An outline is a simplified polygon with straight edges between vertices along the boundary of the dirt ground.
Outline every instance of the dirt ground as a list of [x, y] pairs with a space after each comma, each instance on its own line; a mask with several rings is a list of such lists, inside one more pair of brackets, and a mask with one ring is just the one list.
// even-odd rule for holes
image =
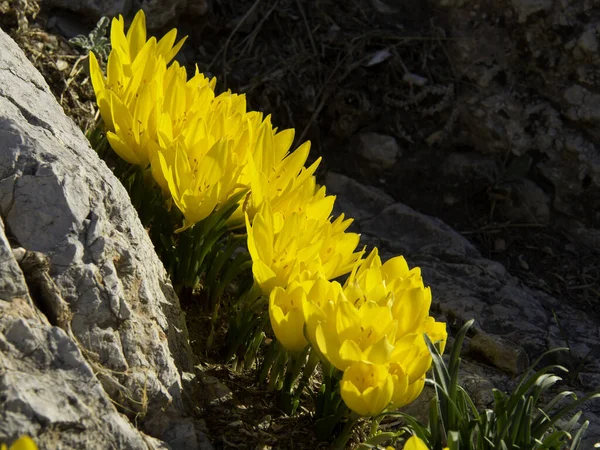
[[[214, 2], [205, 17], [175, 24], [182, 34], [191, 35], [180, 57], [183, 63], [217, 77], [217, 89], [246, 93], [250, 108], [272, 114], [276, 126], [296, 129], [296, 144], [308, 139], [312, 141], [311, 158], [324, 157], [318, 176], [331, 170], [352, 176], [362, 182], [385, 189], [393, 197], [419, 211], [442, 219], [478, 246], [483, 255], [504, 264], [511, 273], [530, 285], [596, 315], [600, 301], [600, 257], [591, 250], [568, 241], [552, 222], [548, 225], [508, 223], [499, 217], [497, 187], [494, 180], [479, 178], [465, 180], [446, 176], [440, 161], [446, 152], [470, 150], [444, 144], [449, 133], [463, 133], [452, 104], [461, 83], [455, 76], [447, 50], [448, 36], [424, 1], [404, 2], [410, 6], [382, 13], [368, 0], [343, 1], [325, 0], [273, 0], [269, 1], [223, 0]], [[326, 448], [328, 444], [318, 443], [311, 431], [307, 410], [296, 417], [286, 417], [276, 407], [276, 398], [255, 382], [252, 372], [239, 374], [215, 363], [217, 352], [206, 353], [202, 347], [206, 335], [191, 333], [198, 356], [206, 362], [204, 373], [218, 377], [234, 391], [234, 403], [220, 406], [203, 416], [216, 448]], [[51, 26], [54, 12], [42, 10], [36, 0], [0, 0], [0, 27], [15, 39], [43, 75], [65, 110], [84, 131], [94, 122], [95, 106], [84, 53]], [[355, 133], [361, 129], [395, 136], [404, 151], [400, 162], [391, 171], [368, 172], [353, 151]], [[437, 87], [428, 97], [417, 98], [402, 81], [408, 67], [417, 67], [428, 83]], [[208, 318], [193, 301], [185, 303], [190, 331], [206, 329]], [[501, 157], [496, 161], [501, 170], [510, 164], [511, 158]], [[580, 219], [591, 226], [599, 226], [592, 215]], [[94, 22], [81, 25], [92, 30]]]

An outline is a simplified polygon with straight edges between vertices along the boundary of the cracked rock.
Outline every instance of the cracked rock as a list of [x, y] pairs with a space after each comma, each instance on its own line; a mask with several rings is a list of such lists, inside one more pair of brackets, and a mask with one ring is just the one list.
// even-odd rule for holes
[[[0, 327], [1, 367], [10, 367], [6, 374], [0, 373], [0, 388], [12, 399], [0, 411], [0, 442], [21, 433], [31, 433], [42, 448], [56, 448], [56, 435], [47, 432], [44, 423], [54, 424], [61, 429], [76, 430], [79, 437], [65, 438], [65, 448], [82, 448], [76, 443], [103, 433], [102, 444], [85, 446], [89, 448], [146, 448], [144, 442], [155, 440], [158, 448], [196, 449], [205, 444], [183, 402], [183, 389], [180, 373], [192, 370], [193, 365], [184, 316], [164, 268], [123, 187], [92, 149], [82, 133], [59, 106], [42, 77], [12, 40], [0, 29], [0, 215], [15, 246], [25, 249], [21, 264], [25, 262], [28, 254], [40, 256], [42, 270], [33, 269], [36, 287], [25, 288], [20, 270], [9, 246], [0, 252], [1, 273]], [[145, 437], [115, 411], [112, 402], [120, 407], [149, 437]], [[48, 322], [37, 310], [59, 312]], [[32, 374], [24, 383], [22, 373]], [[80, 399], [71, 405], [71, 397]], [[34, 386], [43, 386], [38, 393]]]

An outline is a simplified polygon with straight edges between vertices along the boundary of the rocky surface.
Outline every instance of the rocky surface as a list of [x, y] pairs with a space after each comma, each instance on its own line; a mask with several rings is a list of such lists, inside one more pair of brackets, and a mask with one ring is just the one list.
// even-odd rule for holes
[[36, 441], [46, 448], [87, 448], [91, 449], [128, 448], [168, 448], [164, 443], [135, 429], [127, 418], [118, 412], [96, 377], [92, 368], [71, 336], [61, 328], [51, 325], [46, 317], [40, 312], [30, 294], [26, 279], [15, 257], [4, 231], [4, 226], [0, 218], [0, 366], [2, 370], [0, 379], [0, 442], [12, 442], [24, 433], [36, 437]]
[[[503, 265], [483, 257], [469, 241], [439, 219], [422, 214], [401, 203], [395, 203], [388, 195], [374, 187], [368, 187], [340, 174], [329, 173], [325, 180], [329, 192], [338, 196], [338, 208], [351, 217], [357, 218], [352, 227], [360, 233], [363, 242], [379, 246], [383, 260], [399, 254], [404, 255], [410, 266], [419, 266], [433, 293], [433, 311], [452, 327], [459, 327], [471, 318], [475, 319], [472, 335], [464, 350], [470, 360], [479, 362], [465, 367], [466, 388], [471, 386], [473, 395], [481, 396], [478, 386], [491, 384], [504, 389], [510, 388], [515, 376], [522, 374], [530, 363], [545, 351], [556, 347], [569, 347], [570, 351], [559, 354], [546, 362], [563, 364], [572, 371], [573, 379], [568, 381], [580, 392], [598, 389], [593, 383], [600, 374], [600, 366], [594, 355], [600, 354], [600, 336], [595, 318], [540, 291], [529, 288], [508, 273]], [[583, 448], [600, 440], [600, 401], [596, 400], [584, 406], [590, 426]], [[414, 405], [410, 411], [416, 411], [420, 408]]]
[[[1, 384], [12, 399], [2, 413], [14, 418], [0, 431], [0, 441], [25, 429], [35, 431], [46, 425], [81, 433], [93, 425], [98, 430], [122, 429], [113, 438], [104, 438], [118, 448], [144, 448], [141, 444], [122, 447], [119, 442], [142, 442], [142, 437], [122, 420], [111, 423], [115, 412], [105, 414], [112, 406], [108, 398], [150, 435], [175, 448], [196, 449], [203, 443], [203, 435], [197, 431], [186, 410], [180, 373], [194, 371], [184, 316], [163, 267], [122, 186], [91, 148], [82, 133], [63, 112], [43, 79], [12, 40], [0, 30], [0, 210], [11, 244], [39, 256], [32, 270], [39, 266], [42, 273], [35, 276], [35, 301], [62, 330], [52, 327], [35, 313], [18, 270], [9, 258], [1, 273], [15, 275], [14, 281], [3, 281], [3, 289], [10, 293], [5, 300], [22, 304], [23, 313], [3, 302], [7, 322], [2, 323], [2, 343], [8, 350], [6, 367], [12, 367], [11, 372], [0, 374]], [[52, 409], [42, 397], [36, 400], [38, 384], [33, 381], [13, 383], [19, 373], [18, 356], [24, 353], [29, 359], [23, 361], [34, 371], [48, 370], [44, 387], [48, 396], [53, 394], [51, 381], [56, 382], [55, 405], [68, 405]], [[100, 382], [105, 395], [97, 384], [86, 395], [98, 397], [91, 403], [68, 393], [94, 377]], [[47, 439], [57, 439], [56, 435], [50, 433], [39, 436], [42, 447], [53, 448]], [[83, 422], [77, 420], [87, 407], [92, 408]], [[62, 423], [58, 413], [70, 411]], [[40, 342], [45, 342], [38, 355], [34, 350]], [[21, 301], [13, 299], [18, 291]], [[93, 410], [95, 404], [104, 409]]]
[[[600, 103], [599, 98], [600, 56], [597, 50], [600, 27], [597, 2], [568, 0], [558, 2], [521, 0], [490, 2], [485, 1], [433, 0], [432, 4], [444, 19], [445, 33], [453, 38], [448, 45], [453, 68], [462, 85], [457, 98], [463, 132], [458, 141], [488, 155], [531, 155], [534, 162], [528, 173], [551, 197], [553, 207], [557, 213], [583, 218], [600, 229]], [[548, 215], [543, 207], [542, 220]], [[600, 248], [600, 240], [595, 245]]]

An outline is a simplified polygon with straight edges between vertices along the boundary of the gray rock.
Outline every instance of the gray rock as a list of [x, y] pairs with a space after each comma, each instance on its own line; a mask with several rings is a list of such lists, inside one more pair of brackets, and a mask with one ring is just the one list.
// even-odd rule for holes
[[[475, 256], [479, 253], [470, 242], [439, 219], [424, 215], [401, 203], [395, 203], [382, 211], [379, 215], [366, 221], [360, 225], [361, 230], [365, 233], [377, 236], [382, 239], [387, 250], [407, 255], [422, 254], [428, 254], [447, 255], [453, 257]], [[349, 210], [349, 215], [353, 217]]]
[[76, 344], [64, 330], [50, 324], [44, 315], [39, 312], [31, 298], [25, 278], [12, 254], [10, 246], [4, 232], [4, 224], [0, 218], [0, 368], [0, 396], [2, 403], [0, 410], [0, 442], [11, 442], [23, 434], [32, 436], [40, 448], [52, 448], [61, 449], [80, 448], [95, 449], [118, 448], [145, 449], [150, 443], [156, 448], [168, 448], [164, 443], [135, 429], [127, 418], [118, 412], [96, 377], [94, 371]]
[[565, 112], [567, 117], [574, 121], [582, 122], [597, 126], [600, 122], [600, 95], [590, 91], [580, 85], [576, 84], [566, 89], [563, 96], [568, 105]]
[[589, 54], [593, 54], [598, 51], [598, 47], [597, 30], [593, 28], [585, 31], [580, 37], [578, 41], [578, 47], [585, 53]]
[[[54, 292], [69, 306], [72, 317], [68, 324], [73, 336], [111, 399], [152, 436], [165, 440], [176, 448], [196, 449], [199, 444], [194, 438], [182, 442], [178, 436], [189, 436], [194, 426], [183, 405], [180, 372], [192, 370], [192, 360], [183, 313], [165, 272], [124, 188], [91, 148], [82, 133], [64, 113], [41, 76], [11, 39], [0, 30], [0, 211], [11, 239], [28, 252], [40, 252], [47, 258], [51, 284], [45, 292]], [[15, 324], [4, 330], [4, 339], [31, 334], [32, 344], [51, 336], [45, 331], [28, 331], [32, 327], [17, 318]], [[53, 358], [76, 358], [71, 353], [62, 355], [63, 336], [58, 333], [51, 352], [43, 357], [45, 365]], [[16, 396], [29, 395], [18, 386], [11, 386]], [[18, 291], [13, 282], [4, 282], [7, 291]], [[16, 402], [7, 412], [16, 413], [20, 407]], [[29, 416], [34, 417], [39, 412], [32, 408]], [[14, 270], [14, 264], [4, 270]]]
[[325, 178], [325, 184], [328, 193], [333, 194], [343, 193], [343, 196], [336, 199], [336, 210], [340, 212], [353, 210], [356, 215], [352, 217], [356, 220], [366, 219], [374, 216], [378, 214], [386, 207], [394, 203], [394, 199], [390, 196], [377, 188], [363, 185], [344, 175], [333, 172], [328, 172]]
[[443, 172], [445, 176], [462, 180], [482, 179], [492, 183], [497, 176], [499, 169], [495, 161], [487, 157], [477, 153], [463, 153], [453, 152], [446, 157], [443, 166]]
[[69, 0], [45, 0], [44, 3], [53, 8], [60, 8], [75, 12], [93, 19], [94, 20], [99, 20], [102, 16], [113, 17], [119, 14], [127, 15], [131, 13], [133, 4], [132, 0], [110, 0], [106, 1], [102, 0], [79, 0], [75, 1]]
[[563, 218], [556, 223], [574, 242], [600, 253], [600, 229], [592, 228], [587, 227], [580, 222], [573, 219]]
[[529, 179], [520, 179], [509, 182], [508, 187], [510, 192], [507, 198], [503, 201], [499, 202], [498, 207], [499, 211], [504, 217], [510, 221], [518, 223], [525, 223], [548, 224], [551, 216], [550, 205], [550, 198], [539, 186]]
[[371, 164], [376, 167], [384, 170], [393, 167], [401, 153], [398, 143], [394, 137], [371, 132], [364, 132], [358, 135], [358, 143], [357, 150], [360, 156], [366, 159]]

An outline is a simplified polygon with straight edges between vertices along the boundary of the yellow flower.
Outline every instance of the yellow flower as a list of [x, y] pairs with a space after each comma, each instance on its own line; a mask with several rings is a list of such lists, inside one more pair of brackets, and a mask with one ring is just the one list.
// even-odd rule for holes
[[404, 448], [404, 450], [429, 450], [425, 443], [425, 442], [415, 435], [414, 435], [406, 441]]
[[236, 182], [239, 171], [229, 141], [220, 140], [212, 146], [206, 154], [195, 153], [196, 149], [187, 150], [180, 141], [176, 141], [174, 147], [174, 164], [169, 164], [167, 153], [161, 150], [158, 154], [159, 163], [173, 200], [184, 216], [184, 225], [175, 232], [180, 232], [190, 227], [209, 216], [218, 206], [228, 200], [237, 186]]
[[353, 219], [346, 219], [343, 213], [332, 223], [326, 222], [322, 232], [323, 236], [323, 245], [320, 251], [320, 256], [323, 263], [323, 268], [326, 278], [333, 279], [346, 274], [350, 272], [363, 253], [362, 251], [356, 252], [360, 239], [360, 235], [356, 233], [350, 233], [345, 230], [353, 223]]
[[[125, 23], [124, 18], [120, 15], [112, 20], [110, 35], [111, 39], [112, 51], [119, 53], [123, 57], [127, 65], [136, 58], [147, 41], [146, 36], [146, 22], [144, 10], [139, 10], [132, 22], [126, 36], [124, 32], [124, 27]], [[166, 65], [172, 60], [180, 49], [187, 38], [185, 37], [175, 44], [177, 33], [177, 29], [171, 29], [158, 43], [158, 53], [164, 60]]]
[[124, 19], [120, 16], [112, 20], [111, 33], [112, 50], [108, 58], [107, 77], [103, 75], [95, 54], [90, 53], [90, 74], [100, 112], [108, 130], [107, 135], [110, 144], [121, 157], [130, 163], [145, 166], [149, 163], [148, 142], [157, 140], [157, 123], [160, 116], [165, 89], [164, 77], [167, 70], [167, 65], [183, 45], [185, 38], [174, 44], [177, 32], [174, 28], [158, 42], [154, 37], [146, 40], [145, 14], [141, 10], [135, 17], [126, 36], [124, 32]]
[[[37, 450], [38, 448], [34, 441], [30, 437], [26, 436], [22, 436], [14, 442], [8, 449], [9, 450]], [[8, 450], [6, 444], [0, 445], [0, 450]]]
[[393, 394], [393, 383], [391, 378], [385, 365], [359, 361], [348, 367], [344, 372], [340, 385], [341, 395], [346, 405], [355, 412], [363, 416], [369, 416], [376, 415], [382, 412], [389, 404]]
[[390, 309], [386, 306], [380, 306], [373, 302], [367, 302], [357, 308], [349, 301], [341, 298], [334, 306], [333, 310], [326, 319], [320, 321], [315, 327], [315, 344], [323, 356], [339, 370], [344, 370], [355, 362], [368, 361], [380, 364], [387, 364], [394, 348], [392, 344], [395, 340], [396, 329], [397, 325], [393, 319]]
[[286, 290], [279, 286], [274, 288], [271, 292], [269, 300], [269, 315], [272, 328], [277, 339], [286, 349], [293, 352], [300, 351], [309, 343], [304, 336], [304, 319], [302, 305], [306, 300], [306, 294], [303, 287], [298, 283], [292, 283]]
[[322, 274], [318, 274], [316, 279], [311, 284], [303, 303], [302, 308], [306, 325], [307, 334], [311, 342], [316, 342], [316, 328], [320, 322], [324, 321], [334, 313], [337, 302], [345, 299], [341, 285], [335, 281], [328, 281]]
[[333, 310], [335, 304], [343, 294], [340, 283], [328, 281], [321, 273], [316, 273], [316, 280], [310, 271], [304, 271], [285, 288], [277, 286], [271, 292], [269, 300], [269, 311], [272, 328], [276, 337], [287, 350], [294, 351], [301, 351], [308, 343], [304, 331], [314, 342], [315, 327], [319, 320], [326, 318]]
[[[425, 374], [430, 367], [432, 360], [423, 336], [427, 334], [432, 341], [439, 341], [443, 350], [447, 336], [445, 324], [437, 322], [428, 315], [431, 302], [431, 290], [424, 288], [419, 268], [410, 270], [402, 257], [393, 258], [382, 265], [376, 248], [365, 259], [357, 262], [336, 301], [327, 303], [327, 313], [322, 311], [314, 305], [305, 308], [305, 319], [310, 340], [324, 358], [341, 371], [358, 362], [366, 362], [385, 366], [393, 386], [391, 406], [396, 408], [414, 401], [424, 387]], [[308, 316], [306, 311], [313, 311]]]
[[252, 268], [255, 280], [260, 286], [264, 294], [268, 295], [277, 286], [285, 287], [305, 270], [315, 274], [322, 271], [318, 253], [321, 244], [318, 232], [312, 234], [308, 233], [306, 214], [293, 214], [284, 220], [282, 214], [273, 214], [268, 202], [263, 205], [262, 212], [257, 214], [251, 225], [247, 214], [246, 218], [248, 239], [248, 249], [253, 261]]

